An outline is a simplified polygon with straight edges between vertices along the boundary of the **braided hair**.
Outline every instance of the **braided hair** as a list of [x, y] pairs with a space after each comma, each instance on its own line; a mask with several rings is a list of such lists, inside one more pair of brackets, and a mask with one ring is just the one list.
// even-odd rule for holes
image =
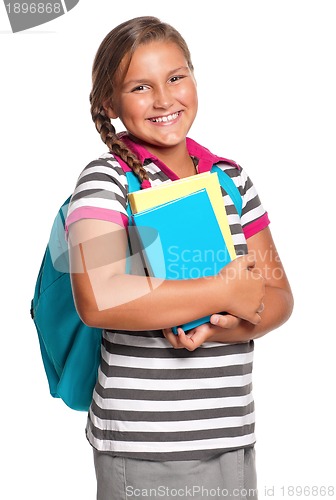
[[[126, 145], [118, 135], [104, 109], [104, 103], [110, 101], [116, 88], [116, 80], [121, 81], [126, 74], [133, 54], [140, 45], [154, 41], [170, 41], [176, 43], [185, 55], [189, 68], [193, 70], [190, 53], [186, 43], [178, 31], [168, 24], [162, 22], [155, 17], [144, 16], [129, 20], [121, 24], [108, 33], [99, 47], [94, 60], [92, 71], [92, 89], [90, 95], [91, 113], [92, 119], [101, 138], [111, 152], [122, 159], [133, 171], [142, 183], [148, 179], [148, 175], [140, 160]], [[123, 73], [121, 74], [121, 65], [123, 61]]]
[[148, 174], [140, 161], [137, 157], [125, 144], [118, 136], [115, 129], [110, 120], [106, 115], [104, 109], [95, 109], [91, 106], [91, 114], [97, 130], [100, 135], [103, 142], [108, 146], [109, 150], [124, 161], [133, 171], [137, 176], [142, 184], [143, 180], [148, 180]]

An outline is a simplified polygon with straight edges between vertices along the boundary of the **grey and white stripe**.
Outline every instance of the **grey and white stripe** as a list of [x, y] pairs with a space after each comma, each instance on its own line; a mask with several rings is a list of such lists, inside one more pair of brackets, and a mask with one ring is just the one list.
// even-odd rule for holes
[[[252, 390], [253, 342], [237, 344], [206, 343], [193, 352], [173, 349], [160, 331], [104, 331], [101, 351], [102, 359], [87, 422], [86, 435], [92, 446], [101, 451], [110, 452], [114, 455], [152, 460], [172, 460], [205, 459], [225, 451], [252, 445], [255, 441], [254, 427], [255, 423], [254, 404]], [[126, 215], [127, 189], [126, 175], [111, 154], [106, 153], [85, 168], [79, 178], [68, 213], [82, 207], [91, 207], [107, 209]], [[242, 216], [240, 218], [228, 193], [222, 192], [237, 254], [247, 253], [247, 246], [242, 228], [265, 214], [253, 184], [245, 172], [225, 163], [219, 163], [220, 167], [233, 179], [242, 196], [243, 202]], [[153, 187], [170, 179], [152, 162], [146, 161], [144, 165]]]

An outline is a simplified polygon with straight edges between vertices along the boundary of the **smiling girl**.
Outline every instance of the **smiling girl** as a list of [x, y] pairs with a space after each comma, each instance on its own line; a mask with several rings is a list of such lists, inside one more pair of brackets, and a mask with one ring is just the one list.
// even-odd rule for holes
[[[111, 31], [100, 44], [93, 66], [93, 84], [90, 96], [92, 119], [109, 151], [87, 165], [80, 176], [68, 211], [67, 222], [73, 292], [78, 312], [85, 323], [103, 329], [100, 367], [87, 422], [86, 435], [94, 451], [98, 500], [121, 500], [136, 494], [175, 498], [178, 492], [201, 499], [211, 490], [211, 498], [223, 498], [224, 491], [238, 498], [257, 498], [254, 454], [255, 424], [252, 385], [253, 340], [278, 327], [290, 317], [293, 301], [291, 291], [268, 227], [269, 220], [249, 177], [236, 163], [214, 154], [186, 136], [197, 114], [197, 89], [189, 50], [181, 35], [172, 27], [152, 17], [141, 17], [125, 22]], [[223, 202], [226, 207], [238, 258], [212, 277], [189, 280], [161, 280], [138, 274], [127, 274], [125, 263], [128, 249], [127, 180], [126, 172], [131, 169], [139, 178], [142, 189], [209, 171], [215, 163], [233, 179], [242, 196], [243, 209], [240, 217], [229, 195], [223, 191]], [[169, 328], [211, 314], [211, 322], [186, 333], [182, 329], [176, 337]], [[126, 132], [117, 134], [111, 120], [120, 118]], [[225, 310], [225, 315], [213, 314]]]

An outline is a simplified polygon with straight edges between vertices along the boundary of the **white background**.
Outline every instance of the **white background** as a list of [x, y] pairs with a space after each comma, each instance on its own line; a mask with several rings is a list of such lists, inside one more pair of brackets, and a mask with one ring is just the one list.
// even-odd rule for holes
[[104, 36], [121, 21], [141, 15], [155, 15], [174, 25], [187, 40], [193, 57], [200, 98], [199, 115], [190, 135], [216, 153], [237, 160], [249, 173], [270, 216], [273, 235], [289, 277], [295, 297], [295, 310], [289, 322], [255, 343], [254, 388], [257, 413], [257, 452], [260, 498], [290, 498], [285, 486], [335, 486], [335, 370], [335, 297], [334, 228], [336, 82], [335, 63], [336, 36], [334, 1], [252, 0], [192, 2], [147, 0], [122, 2], [81, 0], [67, 15], [23, 33], [11, 34], [4, 5], [0, 4], [1, 104], [1, 280], [3, 296], [1, 300], [1, 454], [3, 461], [0, 497], [6, 499], [91, 500], [95, 499], [95, 479], [91, 451], [84, 434], [86, 415], [69, 410], [63, 403], [50, 397], [29, 308], [37, 273], [53, 219], [60, 205], [71, 192], [82, 168], [106, 149], [92, 123], [89, 110], [90, 72], [95, 53]]

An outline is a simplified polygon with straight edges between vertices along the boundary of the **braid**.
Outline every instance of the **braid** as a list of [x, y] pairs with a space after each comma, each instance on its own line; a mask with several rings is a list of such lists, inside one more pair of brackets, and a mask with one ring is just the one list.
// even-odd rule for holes
[[104, 109], [101, 108], [98, 110], [91, 109], [92, 117], [97, 130], [100, 135], [102, 140], [108, 147], [110, 151], [121, 158], [132, 170], [142, 183], [144, 179], [148, 181], [148, 174], [140, 161], [135, 154], [131, 152], [129, 148], [118, 138], [116, 131], [110, 120], [106, 115]]

